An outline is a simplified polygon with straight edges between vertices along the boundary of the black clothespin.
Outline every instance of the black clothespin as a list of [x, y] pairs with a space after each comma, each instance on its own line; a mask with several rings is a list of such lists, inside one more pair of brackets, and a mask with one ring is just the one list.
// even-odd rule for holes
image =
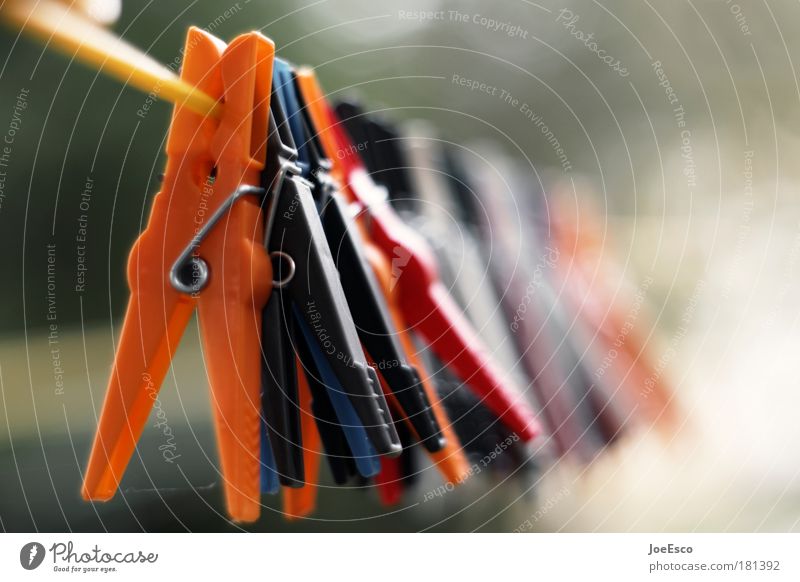
[[[262, 320], [262, 355], [264, 362], [262, 369], [262, 414], [263, 436], [267, 437], [273, 453], [276, 471], [280, 482], [283, 486], [300, 487], [304, 482], [304, 470], [302, 448], [302, 436], [298, 395], [297, 368], [294, 346], [294, 329], [292, 313], [286, 313], [286, 303], [279, 287], [274, 287], [270, 299], [263, 311]], [[277, 264], [274, 272], [281, 274], [282, 268]]]
[[[399, 454], [401, 445], [375, 372], [366, 363], [340, 282], [311, 193], [311, 184], [300, 176], [300, 169], [296, 164], [297, 152], [279, 99], [273, 90], [269, 128], [266, 175], [272, 176], [273, 205], [270, 209], [267, 228], [268, 246], [275, 263], [275, 281], [285, 321], [292, 313], [299, 331], [295, 333], [294, 341], [304, 340], [318, 371], [325, 382], [327, 393], [346, 434], [353, 439], [348, 442], [358, 462], [373, 464], [367, 447], [357, 432], [363, 430], [369, 438], [369, 444], [377, 454]], [[341, 407], [348, 403], [356, 415], [352, 415]], [[269, 342], [270, 330], [265, 330], [264, 341]], [[347, 403], [341, 401], [343, 395], [347, 396]]]
[[416, 369], [409, 365], [396, 337], [396, 332], [381, 290], [363, 251], [357, 228], [329, 176], [330, 162], [323, 157], [310, 119], [297, 91], [295, 95], [303, 122], [305, 145], [310, 178], [314, 186], [314, 195], [319, 208], [326, 237], [331, 248], [359, 337], [367, 352], [373, 359], [377, 368], [425, 447], [430, 452], [440, 451], [445, 443]]
[[[487, 468], [495, 469], [504, 464], [512, 467], [504, 473], [515, 473], [516, 469], [522, 467], [532, 470], [536, 470], [536, 463], [526, 451], [525, 444], [496, 418], [470, 391], [463, 389], [462, 385], [436, 357], [431, 351], [426, 350], [421, 353], [429, 369], [437, 370], [437, 391], [449, 417], [453, 419], [453, 426], [469, 458], [483, 470]], [[502, 453], [496, 453], [499, 446]], [[489, 459], [493, 459], [490, 466]]]
[[[535, 224], [538, 219], [531, 214], [530, 200], [536, 196], [531, 183], [515, 183], [513, 166], [502, 155], [490, 152], [493, 172], [502, 172], [503, 183], [491, 172], [481, 179], [483, 207], [468, 203], [463, 204], [486, 242], [503, 250], [491, 270], [498, 290], [502, 289], [509, 318], [515, 331], [513, 335], [523, 356], [522, 362], [531, 377], [556, 446], [561, 454], [568, 454], [589, 461], [613, 438], [616, 413], [615, 405], [592, 380], [592, 371], [582, 354], [584, 350], [575, 342], [579, 322], [571, 321], [559, 301], [552, 278], [554, 265], [541, 265], [548, 255], [547, 245], [539, 238]], [[504, 260], [520, 247], [529, 262], [513, 265]], [[509, 182], [515, 193], [515, 206], [511, 206], [504, 197]], [[476, 176], [458, 165], [458, 156], [454, 155], [450, 158], [456, 167], [454, 173]], [[517, 228], [520, 218], [529, 228]], [[516, 240], [505, 240], [511, 233], [516, 233]], [[518, 309], [523, 303], [527, 306], [524, 315]]]
[[329, 389], [321, 380], [322, 376], [304, 338], [297, 338], [295, 345], [312, 398], [311, 407], [319, 434], [325, 450], [325, 455], [335, 483], [342, 486], [360, 473], [355, 461], [354, 455], [329, 394]]

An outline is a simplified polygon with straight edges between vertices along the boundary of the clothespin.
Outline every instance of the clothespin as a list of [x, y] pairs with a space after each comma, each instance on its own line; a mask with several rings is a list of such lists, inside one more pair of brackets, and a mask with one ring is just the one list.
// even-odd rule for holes
[[[277, 96], [271, 102], [269, 152], [280, 152], [281, 160], [275, 161], [280, 179], [276, 184], [269, 242], [271, 255], [281, 257], [274, 269], [279, 275], [275, 282], [294, 317], [311, 357], [328, 390], [329, 396], [355, 457], [356, 464], [365, 477], [377, 473], [376, 454], [400, 454], [401, 445], [375, 371], [366, 361], [333, 258], [311, 192], [311, 184], [300, 176], [300, 169], [295, 163], [297, 152], [280, 100]], [[268, 164], [274, 159], [268, 154]]]
[[[533, 383], [533, 389], [539, 402], [548, 432], [559, 455], [573, 454], [587, 461], [595, 455], [584, 437], [585, 427], [580, 419], [578, 401], [570, 384], [568, 370], [563, 369], [559, 356], [559, 342], [564, 339], [554, 337], [549, 311], [544, 306], [543, 292], [548, 291], [543, 267], [539, 264], [542, 251], [526, 246], [519, 217], [507, 184], [504, 180], [508, 170], [499, 154], [494, 153], [485, 165], [490, 171], [478, 166], [473, 158], [462, 165], [466, 178], [480, 195], [479, 207], [471, 203], [471, 194], [463, 193], [469, 197], [462, 206], [464, 211], [473, 213], [471, 223], [480, 225], [485, 245], [490, 245], [496, 249], [490, 272], [495, 279], [498, 287], [504, 289], [503, 297], [512, 335], [522, 356], [522, 363]], [[488, 150], [484, 147], [475, 149]]]
[[253, 521], [259, 516], [260, 402], [260, 315], [270, 293], [272, 270], [263, 243], [261, 172], [264, 168], [266, 131], [274, 50], [273, 43], [256, 32], [239, 36], [228, 46], [198, 28], [189, 29], [181, 78], [224, 104], [219, 120], [198, 115], [179, 102], [174, 112], [167, 144], [168, 159], [161, 192], [155, 198], [148, 225], [133, 247], [127, 264], [131, 295], [81, 494], [88, 500], [108, 500], [114, 495], [153, 405], [153, 394], [160, 389], [177, 346], [195, 308], [199, 310], [227, 508], [232, 520]]
[[[587, 200], [583, 201], [579, 209], [571, 208], [557, 188], [550, 202], [557, 213], [552, 215], [547, 225], [561, 254], [557, 271], [568, 289], [565, 298], [584, 317], [605, 353], [612, 351], [616, 356], [613, 371], [621, 394], [628, 398], [641, 415], [667, 429], [675, 425], [679, 416], [678, 407], [667, 381], [657, 370], [647, 341], [639, 330], [646, 325], [646, 315], [642, 306], [636, 314], [636, 326], [628, 322], [635, 297], [606, 251], [609, 244], [608, 232], [604, 234], [598, 210]], [[648, 286], [642, 285], [641, 293], [645, 294]]]
[[[396, 336], [411, 367], [418, 371], [418, 376], [444, 438], [444, 447], [438, 452], [428, 452], [431, 457], [448, 482], [459, 483], [466, 479], [469, 467], [451, 423], [428, 374], [423, 366], [397, 301], [391, 260], [370, 241], [363, 223], [357, 222], [356, 226], [361, 236], [366, 258], [375, 275], [386, 302], [391, 323], [397, 332]], [[296, 96], [305, 120], [309, 137], [317, 146], [318, 151], [324, 151], [331, 164], [329, 171], [334, 183], [341, 185], [344, 194], [349, 186], [343, 180], [345, 176], [338, 151], [332, 148], [332, 143], [323, 129], [328, 127], [324, 110], [319, 106], [323, 103], [318, 100], [308, 100], [309, 96], [305, 90], [301, 76], [296, 75]], [[311, 172], [318, 177], [327, 175], [328, 169], [324, 172]]]
[[[316, 499], [316, 486], [319, 480], [319, 472], [323, 450], [322, 442], [312, 407], [312, 396], [305, 374], [298, 374], [298, 389], [303, 451], [304, 485], [299, 488], [286, 488], [283, 492], [283, 505], [284, 513], [287, 519], [293, 520], [308, 516], [315, 509]], [[298, 369], [302, 369], [302, 364], [298, 359], [297, 363]]]
[[[499, 249], [479, 243], [472, 229], [458, 220], [461, 214], [450, 181], [465, 185], [465, 176], [446, 165], [444, 141], [436, 137], [424, 122], [412, 122], [405, 125], [405, 133], [401, 134], [388, 123], [370, 118], [370, 131], [381, 137], [379, 141], [389, 160], [407, 164], [403, 167], [383, 169], [394, 172], [393, 180], [397, 183], [407, 183], [410, 191], [416, 193], [416, 216], [408, 223], [424, 234], [430, 233], [428, 239], [442, 266], [447, 265], [442, 271], [442, 279], [455, 296], [462, 298], [464, 311], [492, 349], [492, 357], [496, 358], [514, 386], [527, 385], [531, 382], [521, 372], [520, 355], [512, 338], [502, 305], [490, 273], [493, 256], [483, 254]], [[468, 451], [482, 459], [501, 442], [515, 443], [492, 468], [502, 471], [501, 466], [509, 473], [521, 475], [528, 471], [516, 471], [519, 466], [531, 471], [530, 454], [471, 396], [458, 389], [458, 383], [452, 381], [443, 383], [448, 407], [459, 420], [457, 427]], [[525, 396], [538, 407], [531, 390], [526, 390]], [[445, 279], [445, 273], [455, 273], [451, 280]], [[542, 446], [537, 448], [537, 455], [542, 456]], [[349, 112], [337, 107], [341, 115]]]
[[[393, 409], [406, 419], [427, 450], [436, 459], [438, 451], [447, 454], [440, 466], [447, 477], [460, 478], [466, 465], [457, 447], [449, 451], [442, 450], [445, 445], [436, 411], [432, 411], [429, 396], [414, 366], [409, 363], [396, 338], [398, 332], [395, 328], [378, 281], [362, 248], [364, 244], [337, 191], [338, 187], [329, 174], [330, 162], [322, 156], [308, 117], [295, 90], [293, 73], [288, 65], [278, 61], [276, 68], [276, 84], [281, 101], [287, 108], [288, 125], [298, 146], [298, 164], [313, 184], [313, 194], [321, 215], [324, 230], [329, 243], [334, 251], [335, 261], [360, 338], [378, 373]], [[401, 490], [400, 483], [387, 479], [387, 473], [392, 467], [409, 465], [410, 451], [397, 460], [381, 458], [381, 473], [375, 478], [382, 498], [387, 501], [386, 491], [390, 489], [394, 492], [389, 498], [394, 499]]]
[[[529, 408], [514, 392], [506, 387], [496, 366], [479, 347], [482, 343], [439, 279], [435, 260], [426, 243], [402, 222], [387, 203], [385, 194], [370, 178], [356, 155], [339, 155], [342, 171], [347, 177], [347, 189], [352, 201], [361, 204], [365, 212], [371, 238], [388, 258], [401, 255], [405, 266], [397, 269], [396, 285], [400, 304], [406, 321], [414, 326], [446, 364], [481, 397], [483, 403], [503, 422], [524, 440], [531, 440], [539, 431], [538, 424]], [[347, 137], [327, 104], [312, 72], [304, 69], [297, 74], [300, 86], [326, 148], [329, 152], [350, 152], [357, 151]]]
[[458, 274], [452, 281], [446, 281], [448, 288], [457, 290], [464, 302], [463, 309], [488, 346], [492, 346], [492, 357], [496, 358], [514, 386], [528, 384], [529, 380], [521, 372], [521, 358], [517, 347], [514, 343], [498, 292], [490, 275], [490, 267], [493, 257], [484, 255], [485, 248], [480, 245], [472, 230], [456, 222], [458, 211], [445, 169], [442, 141], [434, 136], [421, 122], [408, 125], [406, 137], [391, 137], [391, 131], [387, 132], [387, 144], [394, 144], [394, 149], [404, 149], [408, 162], [408, 173], [420, 200], [419, 207], [422, 229], [431, 229], [435, 231], [429, 239], [432, 246], [436, 244], [441, 263], [446, 262], [449, 266], [448, 271]]
[[[571, 370], [570, 377], [574, 392], [581, 403], [583, 421], [590, 421], [583, 432], [595, 435], [586, 441], [596, 441], [594, 455], [621, 438], [628, 428], [637, 418], [635, 404], [613, 379], [618, 368], [618, 361], [605, 375], [598, 372], [607, 369], [608, 356], [613, 347], [596, 341], [598, 336], [591, 328], [591, 324], [580, 306], [573, 305], [570, 300], [576, 287], [559, 276], [564, 261], [558, 242], [546, 233], [547, 214], [541, 206], [545, 199], [544, 190], [535, 190], [519, 198], [517, 211], [524, 222], [530, 227], [524, 231], [525, 244], [534, 249], [540, 249], [537, 256], [548, 256], [549, 267], [543, 271], [542, 299], [546, 310], [553, 314], [552, 320], [555, 337], [563, 337], [561, 353], [564, 368]], [[513, 168], [509, 170], [509, 180], [515, 185], [527, 183]]]
[[[492, 237], [502, 250], [495, 263], [501, 283], [508, 288], [508, 305], [515, 334], [526, 345], [525, 362], [536, 378], [541, 401], [548, 404], [546, 412], [558, 450], [584, 461], [590, 461], [607, 445], [620, 436], [627, 418], [620, 405], [620, 398], [595, 373], [598, 362], [587, 339], [584, 322], [566, 309], [559, 296], [565, 290], [554, 280], [557, 267], [558, 251], [537, 237], [534, 229], [529, 226], [534, 219], [529, 208], [529, 199], [536, 195], [535, 188], [527, 181], [518, 180], [513, 166], [495, 149], [482, 146], [489, 171], [479, 172], [474, 163], [464, 165], [473, 168], [473, 176], [481, 183], [486, 217], [486, 232], [497, 233]], [[527, 261], [520, 260], [520, 255], [526, 257]]]
[[[303, 144], [300, 149], [307, 165], [307, 174], [314, 186], [313, 193], [320, 212], [325, 234], [333, 252], [350, 311], [362, 343], [386, 389], [387, 397], [412, 425], [424, 446], [431, 452], [440, 451], [444, 445], [440, 427], [434, 415], [416, 369], [410, 365], [396, 338], [397, 332], [390, 318], [388, 306], [363, 249], [364, 243], [339, 194], [337, 186], [328, 175], [330, 161], [321, 157], [315, 137], [307, 128], [308, 122], [295, 93], [293, 72], [285, 65], [285, 80], [281, 85], [285, 97], [282, 102], [289, 104], [289, 126], [300, 134], [294, 135], [296, 141]], [[296, 118], [300, 123], [291, 123]]]

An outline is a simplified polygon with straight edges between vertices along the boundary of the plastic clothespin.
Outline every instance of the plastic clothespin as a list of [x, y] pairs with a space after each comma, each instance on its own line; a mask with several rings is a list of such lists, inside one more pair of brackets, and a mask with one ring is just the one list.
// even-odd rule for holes
[[199, 116], [181, 104], [175, 108], [167, 145], [168, 159], [162, 191], [155, 198], [148, 225], [133, 247], [127, 264], [131, 296], [81, 493], [86, 500], [108, 500], [114, 495], [153, 405], [153, 392], [159, 390], [193, 310], [198, 307], [212, 399], [228, 515], [238, 521], [254, 521], [260, 514], [259, 468], [260, 464], [260, 315], [270, 293], [271, 266], [263, 246], [262, 189], [258, 187], [265, 157], [264, 136], [267, 124], [274, 45], [258, 33], [240, 35], [228, 46], [206, 32], [193, 28], [189, 29], [181, 78], [219, 101], [225, 101], [220, 119]]
[[[265, 310], [265, 320], [271, 312], [283, 332], [272, 338], [264, 334], [265, 345], [274, 339], [280, 346], [264, 346], [264, 418], [270, 426], [267, 433], [276, 449], [281, 452], [276, 461], [282, 484], [288, 487], [301, 487], [305, 485], [305, 465], [302, 453], [302, 430], [298, 431], [301, 420], [299, 406], [291, 394], [297, 395], [298, 377], [304, 377], [313, 395], [313, 407], [319, 427], [319, 433], [325, 439], [332, 471], [337, 482], [345, 483], [358, 465], [364, 475], [372, 475], [377, 471], [378, 461], [374, 457], [376, 453], [354, 409], [314, 336], [306, 328], [303, 318], [295, 310], [291, 295], [285, 294], [283, 289], [294, 276], [295, 263], [290, 256], [281, 251], [273, 251], [272, 257], [276, 260], [275, 273], [278, 277], [272, 297]], [[293, 180], [298, 170], [295, 166], [293, 144], [284, 143], [273, 114], [282, 112], [273, 95], [269, 142], [273, 147], [265, 177], [274, 193], [271, 211], [271, 232], [274, 227], [276, 213], [282, 211], [282, 197], [292, 196], [285, 182]], [[277, 418], [271, 422], [268, 406], [275, 406], [289, 418]], [[302, 373], [298, 375], [296, 361], [300, 363]], [[269, 240], [270, 247], [274, 247], [270, 231]], [[355, 464], [351, 455], [356, 455]]]
[[[274, 96], [271, 105], [268, 164], [275, 164], [278, 178], [274, 187], [274, 207], [270, 213], [269, 248], [272, 256], [279, 258], [275, 286], [280, 288], [283, 297], [290, 301], [297, 325], [328, 391], [328, 395], [344, 428], [358, 465], [379, 454], [400, 454], [401, 446], [375, 371], [366, 362], [331, 253], [311, 193], [310, 184], [299, 175], [300, 169], [295, 163], [297, 153], [279, 98]], [[363, 444], [369, 445], [369, 454], [360, 451]], [[353, 438], [359, 430], [364, 437]]]
[[[278, 278], [271, 298], [264, 311], [263, 321], [271, 324], [272, 333], [264, 332], [263, 408], [265, 432], [277, 453], [276, 471], [284, 488], [284, 506], [287, 516], [299, 517], [313, 510], [319, 467], [319, 456], [323, 439], [336, 483], [344, 483], [355, 473], [357, 464], [363, 474], [372, 475], [377, 472], [378, 463], [375, 452], [354, 410], [314, 337], [304, 329], [304, 320], [295, 311], [291, 297], [284, 294], [283, 288], [294, 275], [295, 264], [292, 258], [281, 251], [274, 251], [272, 257], [276, 262], [274, 272]], [[271, 209], [270, 229], [274, 228], [274, 214], [282, 210], [281, 197], [290, 196], [285, 181], [294, 179], [299, 170], [296, 166], [294, 144], [282, 141], [286, 138], [282, 109], [274, 94], [271, 109], [269, 142], [273, 145], [267, 168], [263, 175], [265, 186], [274, 192], [274, 205]], [[305, 452], [304, 434], [315, 443], [310, 455]], [[305, 404], [300, 404], [301, 390], [305, 392]], [[293, 493], [293, 489], [305, 489], [304, 493]], [[265, 454], [264, 465], [269, 466], [269, 458]], [[275, 85], [280, 82], [276, 70]], [[281, 125], [275, 122], [276, 113]]]
[[307, 104], [318, 109], [315, 125], [320, 132], [323, 143], [327, 139], [326, 149], [347, 154], [336, 157], [346, 177], [351, 200], [362, 205], [367, 216], [371, 238], [387, 257], [402, 258], [404, 266], [397, 269], [396, 285], [400, 304], [407, 323], [421, 334], [444, 363], [450, 368], [479, 395], [484, 405], [523, 440], [532, 440], [539, 431], [539, 425], [530, 409], [513, 390], [507, 388], [496, 365], [484, 355], [487, 351], [481, 348], [482, 342], [438, 278], [436, 262], [430, 249], [422, 238], [402, 222], [387, 203], [385, 193], [370, 178], [356, 154], [358, 149], [352, 144], [325, 101], [313, 72], [304, 69], [297, 74]]
[[[679, 413], [670, 388], [662, 376], [658, 374], [645, 338], [641, 334], [639, 325], [629, 330], [629, 303], [633, 301], [633, 293], [624, 283], [622, 274], [608, 258], [608, 253], [604, 251], [608, 244], [608, 233], [604, 233], [598, 210], [586, 200], [577, 213], [569, 207], [562, 196], [554, 196], [551, 202], [556, 211], [547, 223], [555, 245], [562, 251], [557, 271], [563, 281], [568, 282], [566, 299], [584, 318], [606, 354], [613, 350], [616, 355], [614, 371], [621, 395], [628, 398], [639, 414], [668, 429], [676, 424]], [[624, 341], [619, 340], [624, 329]]]
[[583, 457], [590, 459], [621, 438], [636, 412], [624, 391], [610, 381], [613, 374], [603, 375], [597, 373], [608, 353], [598, 343], [586, 317], [566, 300], [574, 290], [574, 286], [563, 282], [559, 277], [561, 257], [559, 252], [537, 227], [542, 221], [534, 209], [534, 201], [542, 200], [541, 193], [531, 188], [527, 180], [522, 180], [519, 173], [512, 165], [495, 159], [492, 164], [507, 168], [504, 174], [513, 191], [523, 192], [527, 195], [517, 197], [515, 212], [529, 226], [522, 231], [522, 242], [530, 255], [538, 257], [548, 257], [548, 268], [541, 269], [539, 302], [547, 316], [548, 329], [552, 338], [558, 343], [557, 356], [576, 403], [573, 414], [582, 430], [580, 449], [584, 451]]
[[[388, 400], [394, 404], [393, 410], [401, 411], [429, 453], [441, 452], [445, 444], [438, 420], [416, 369], [409, 365], [396, 337], [398, 333], [394, 326], [378, 282], [361, 248], [364, 244], [354, 223], [348, 215], [334, 183], [327, 174], [330, 164], [328, 160], [321, 158], [315, 137], [309, 129], [310, 121], [300, 109], [299, 102], [287, 80], [285, 102], [291, 103], [290, 115], [303, 115], [303, 132], [294, 137], [303, 144], [309, 176], [315, 184], [315, 197], [321, 212], [326, 235], [334, 253], [342, 281], [361, 340], [374, 365], [379, 371]], [[412, 449], [413, 441], [405, 425], [399, 423], [396, 428], [403, 439], [404, 454], [394, 459], [381, 457], [381, 470], [375, 480], [381, 500], [388, 505], [398, 502], [404, 489], [412, 480], [411, 469], [414, 457]], [[406, 469], [403, 473], [398, 472], [399, 467]]]
[[[283, 487], [301, 487], [305, 482], [297, 364], [297, 360], [294, 350], [294, 315], [287, 311], [288, 303], [279, 287], [273, 286], [273, 292], [262, 314], [262, 336], [264, 365], [262, 373], [262, 491], [277, 494], [278, 487], [271, 475], [275, 474]], [[273, 268], [273, 274], [280, 269]]]
[[[316, 504], [316, 490], [319, 479], [319, 473], [323, 451], [323, 445], [312, 408], [312, 396], [305, 374], [298, 374], [298, 402], [300, 410], [301, 430], [303, 437], [303, 461], [305, 482], [301, 488], [286, 488], [283, 492], [283, 503], [284, 513], [287, 519], [294, 520], [309, 516], [313, 511]], [[298, 369], [302, 369], [302, 364], [298, 359], [296, 363]]]
[[481, 150], [492, 157], [485, 164], [476, 164], [473, 158], [463, 164], [468, 179], [481, 194], [479, 211], [476, 205], [465, 204], [462, 208], [478, 213], [469, 222], [480, 225], [484, 240], [498, 249], [491, 271], [498, 287], [504, 289], [503, 295], [514, 339], [518, 342], [523, 364], [533, 381], [533, 386], [556, 451], [560, 455], [571, 455], [583, 460], [590, 460], [599, 446], [592, 443], [591, 419], [583, 418], [584, 412], [569, 373], [570, 368], [565, 368], [560, 349], [565, 341], [563, 335], [555, 333], [551, 301], [552, 295], [547, 275], [549, 255], [528, 244], [516, 204], [518, 196], [512, 198], [507, 180], [509, 169], [501, 155], [484, 146]]
[[[444, 448], [440, 451], [429, 454], [439, 470], [448, 482], [460, 484], [467, 476], [470, 468], [451, 423], [444, 408], [441, 404], [436, 390], [418, 355], [417, 350], [397, 301], [392, 261], [371, 242], [361, 221], [354, 225], [359, 229], [367, 261], [373, 270], [385, 299], [391, 321], [397, 331], [397, 338], [403, 351], [412, 367], [417, 370], [424, 390], [445, 440]], [[309, 93], [309, 85], [296, 76], [296, 95], [305, 119], [307, 132], [312, 136], [319, 150], [324, 152], [331, 163], [330, 173], [335, 182], [346, 192], [348, 186], [344, 181], [345, 175], [338, 154], [324, 128], [328, 127], [322, 100], [314, 99], [313, 91]]]
[[452, 279], [444, 281], [456, 296], [461, 298], [463, 309], [492, 350], [492, 357], [496, 358], [513, 383], [518, 386], [529, 381], [521, 372], [520, 355], [514, 342], [490, 273], [491, 255], [484, 255], [484, 249], [488, 253], [499, 252], [490, 244], [482, 247], [471, 230], [458, 222], [458, 209], [447, 179], [458, 177], [448, 175], [444, 165], [443, 141], [435, 136], [421, 121], [407, 125], [407, 135], [401, 136], [391, 125], [383, 124], [381, 144], [388, 150], [397, 152], [389, 155], [395, 159], [407, 159], [407, 167], [395, 170], [397, 174], [408, 174], [407, 180], [419, 197], [416, 223], [420, 225], [419, 231], [430, 232], [429, 240], [442, 264], [448, 265], [446, 271], [453, 274]]
[[[625, 422], [618, 397], [594, 373], [598, 364], [592, 346], [587, 343], [584, 322], [565, 306], [561, 296], [565, 290], [555, 279], [557, 251], [540, 241], [532, 224], [537, 220], [529, 214], [528, 201], [536, 193], [529, 181], [518, 180], [513, 165], [495, 149], [480, 147], [486, 157], [485, 173], [472, 162], [473, 175], [483, 186], [483, 210], [488, 218], [484, 231], [503, 250], [495, 264], [501, 271], [496, 275], [500, 284], [508, 289], [508, 308], [517, 337], [526, 345], [525, 363], [535, 376], [544, 411], [549, 420], [558, 453], [568, 454], [584, 461], [590, 460], [621, 435]], [[519, 264], [521, 257], [527, 257], [525, 264]], [[523, 313], [519, 308], [523, 303], [526, 307]]]
[[[622, 382], [620, 373], [625, 364], [622, 357], [608, 370], [608, 375], [602, 372], [607, 369], [608, 355], [616, 349], [611, 340], [605, 344], [593, 328], [592, 320], [584, 310], [591, 298], [584, 296], [580, 304], [572, 302], [578, 288], [575, 284], [561, 277], [564, 261], [569, 259], [554, 236], [555, 230], [548, 227], [548, 213], [544, 211], [545, 189], [528, 188], [528, 195], [520, 198], [519, 213], [530, 227], [526, 231], [526, 237], [534, 248], [551, 249], [546, 252], [551, 258], [551, 267], [546, 270], [547, 289], [559, 291], [550, 293], [552, 309], [555, 314], [555, 325], [561, 327], [563, 334], [568, 334], [568, 341], [564, 342], [566, 365], [571, 369], [579, 388], [583, 390], [594, 429], [604, 446], [612, 445], [624, 435], [630, 425], [636, 422], [639, 416], [634, 398], [630, 397]], [[511, 180], [519, 184], [527, 184], [518, 170], [511, 174]], [[573, 263], [568, 272], [577, 272]], [[559, 211], [552, 205], [549, 212]]]
[[387, 387], [386, 395], [410, 422], [419, 438], [428, 451], [437, 452], [443, 448], [444, 442], [440, 427], [416, 369], [410, 365], [396, 337], [397, 333], [378, 282], [363, 250], [364, 243], [356, 226], [347, 211], [334, 183], [328, 174], [330, 161], [322, 158], [314, 135], [308, 128], [310, 124], [295, 92], [293, 73], [288, 65], [281, 63], [275, 73], [283, 72], [281, 81], [276, 83], [283, 95], [282, 103], [287, 104], [288, 120], [296, 143], [302, 144], [298, 147], [302, 164], [306, 166], [306, 176], [312, 181], [314, 197], [320, 212], [325, 234], [332, 251], [352, 316], [365, 351], [372, 359], [372, 364]]
[[[352, 103], [337, 103], [336, 111], [349, 130], [355, 130], [354, 140], [361, 144], [363, 139], [368, 143], [367, 150], [374, 152], [367, 162], [372, 175], [395, 191], [390, 195], [393, 205], [423, 234], [430, 234], [430, 243], [444, 267], [442, 279], [457, 296], [467, 299], [462, 304], [467, 314], [494, 350], [493, 356], [497, 358], [516, 385], [525, 379], [514, 369], [519, 367], [519, 357], [508, 334], [508, 327], [487, 271], [489, 260], [483, 256], [481, 247], [472, 231], [456, 220], [461, 217], [446, 178], [459, 181], [464, 177], [449, 174], [445, 164], [443, 142], [418, 123], [411, 125], [406, 135], [401, 135], [392, 124], [373, 115], [365, 115], [359, 106]], [[517, 443], [508, 431], [471, 394], [459, 388], [459, 382], [433, 358], [428, 357], [437, 371], [446, 408], [457, 418], [456, 429], [467, 451], [479, 459], [492, 452], [499, 442]], [[495, 468], [502, 463], [506, 468], [504, 474], [515, 473], [517, 467], [534, 467], [524, 448], [516, 444], [509, 447]], [[451, 279], [446, 279], [446, 273], [458, 274]], [[447, 241], [447, 245], [438, 245], [439, 240]]]

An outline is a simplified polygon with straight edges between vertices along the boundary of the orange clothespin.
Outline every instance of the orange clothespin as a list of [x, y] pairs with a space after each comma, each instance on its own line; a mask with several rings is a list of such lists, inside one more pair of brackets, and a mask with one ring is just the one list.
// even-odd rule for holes
[[[303, 438], [303, 460], [305, 471], [305, 484], [300, 488], [286, 487], [282, 488], [284, 514], [288, 520], [295, 520], [310, 515], [314, 510], [316, 503], [316, 491], [319, 479], [319, 474], [323, 451], [321, 438], [316, 425], [311, 403], [312, 397], [305, 374], [300, 372], [297, 376], [298, 386], [298, 402], [300, 410], [300, 419]], [[298, 360], [296, 365], [298, 370], [302, 370], [302, 363]]]
[[198, 115], [180, 102], [174, 110], [167, 146], [168, 157], [162, 190], [155, 198], [148, 225], [133, 247], [127, 264], [131, 296], [82, 490], [85, 500], [108, 500], [114, 495], [193, 311], [198, 308], [211, 391], [214, 418], [228, 513], [236, 521], [254, 521], [260, 514], [260, 440], [259, 425], [261, 365], [260, 340], [261, 313], [271, 291], [272, 269], [265, 249], [260, 182], [264, 166], [274, 44], [256, 32], [238, 36], [229, 46], [196, 27], [189, 29], [181, 78], [224, 105], [218, 119]]

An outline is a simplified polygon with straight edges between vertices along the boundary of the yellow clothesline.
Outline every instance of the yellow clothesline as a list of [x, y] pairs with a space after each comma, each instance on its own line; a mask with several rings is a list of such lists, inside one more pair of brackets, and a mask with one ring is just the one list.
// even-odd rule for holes
[[53, 0], [6, 0], [0, 12], [0, 18], [26, 34], [34, 35], [46, 44], [106, 74], [147, 93], [157, 89], [160, 97], [186, 107], [204, 116], [219, 117], [222, 105], [206, 94], [180, 79], [175, 73], [136, 48], [68, 7]]

